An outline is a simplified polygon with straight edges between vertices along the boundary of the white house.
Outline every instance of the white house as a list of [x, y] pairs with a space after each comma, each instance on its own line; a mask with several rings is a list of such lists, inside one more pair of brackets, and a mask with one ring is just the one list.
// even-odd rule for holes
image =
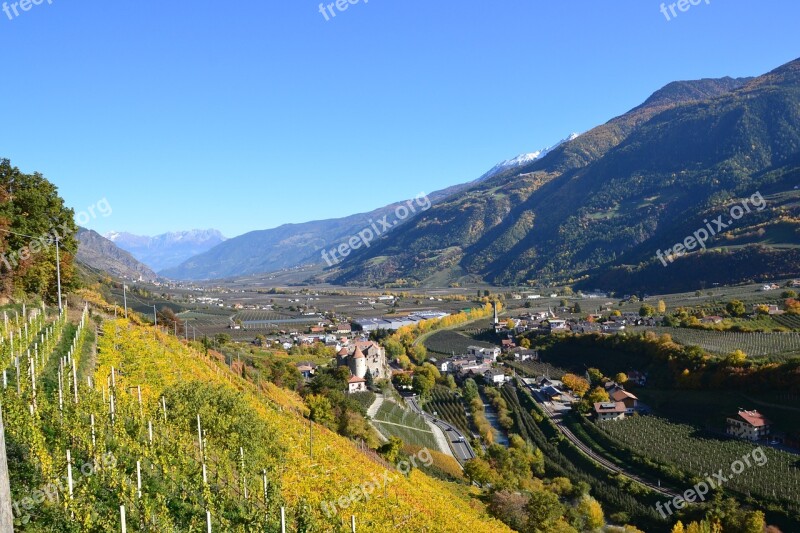
[[761, 413], [755, 410], [751, 411], [744, 410], [740, 410], [736, 417], [728, 417], [726, 424], [726, 433], [731, 436], [752, 441], [758, 441], [768, 437], [771, 431], [771, 424]]
[[621, 420], [625, 418], [626, 414], [626, 408], [624, 403], [620, 402], [602, 402], [594, 404], [594, 410], [598, 421]]
[[487, 383], [494, 384], [501, 384], [505, 382], [507, 377], [503, 371], [499, 369], [488, 369], [483, 375]]
[[357, 376], [351, 376], [348, 382], [348, 393], [351, 394], [358, 392], [365, 392], [367, 389], [366, 384], [366, 380]]
[[498, 347], [487, 348], [476, 346], [468, 346], [467, 351], [468, 355], [474, 357], [481, 357], [495, 362], [501, 353], [501, 349]]

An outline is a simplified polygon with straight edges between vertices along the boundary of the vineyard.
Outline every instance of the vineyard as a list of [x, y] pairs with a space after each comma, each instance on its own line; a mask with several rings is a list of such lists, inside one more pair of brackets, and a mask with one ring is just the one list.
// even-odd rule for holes
[[492, 347], [491, 344], [476, 341], [466, 336], [451, 330], [436, 331], [424, 341], [424, 345], [429, 352], [447, 355], [461, 355], [467, 353], [468, 346], [479, 346]]
[[410, 409], [406, 409], [395, 402], [387, 400], [381, 405], [372, 422], [383, 435], [387, 437], [395, 436], [401, 439], [406, 443], [433, 450], [440, 451], [432, 430], [421, 416]]
[[[742, 441], [718, 439], [704, 436], [693, 426], [674, 424], [659, 418], [648, 416], [638, 416], [611, 423], [602, 423], [597, 425], [614, 440], [638, 455], [669, 467], [676, 467], [700, 480], [711, 473], [721, 471], [730, 473], [732, 464], [746, 455], [752, 453], [756, 446]], [[764, 502], [772, 502], [796, 515], [800, 515], [800, 470], [797, 456], [770, 448], [764, 447], [767, 460], [761, 467], [755, 464], [738, 475], [732, 476], [724, 487], [744, 495], [750, 495]]]
[[443, 386], [436, 386], [433, 392], [431, 400], [424, 404], [424, 410], [445, 421], [455, 427], [464, 435], [471, 435], [463, 401], [460, 395]]
[[772, 317], [773, 320], [782, 326], [795, 330], [800, 331], [800, 315], [796, 314], [784, 314], [782, 315], [776, 315]]
[[751, 357], [781, 356], [788, 357], [800, 354], [800, 332], [774, 333], [720, 332], [686, 328], [648, 328], [659, 334], [670, 334], [674, 341], [684, 345], [694, 345], [710, 352], [722, 355], [726, 355], [736, 350], [741, 350]]
[[140, 327], [125, 319], [104, 321], [97, 337], [97, 363], [86, 358], [95, 352], [87, 345], [93, 333], [87, 310], [72, 325], [64, 313], [47, 320], [43, 309], [28, 309], [16, 317], [5, 316], [0, 353], [3, 369], [2, 407], [17, 531], [120, 531], [123, 521], [133, 531], [278, 531], [282, 512], [291, 531], [351, 531], [350, 517], [355, 515], [358, 531], [414, 530], [461, 531], [464, 526], [475, 531], [507, 531], [504, 525], [484, 517], [475, 504], [414, 469], [407, 477], [394, 473], [382, 496], [355, 502], [347, 508], [325, 513], [322, 502], [334, 502], [366, 480], [380, 477], [388, 465], [360, 451], [353, 443], [304, 419], [305, 406], [297, 395], [265, 383], [258, 387], [230, 372], [218, 358], [204, 356], [182, 342], [150, 327]]

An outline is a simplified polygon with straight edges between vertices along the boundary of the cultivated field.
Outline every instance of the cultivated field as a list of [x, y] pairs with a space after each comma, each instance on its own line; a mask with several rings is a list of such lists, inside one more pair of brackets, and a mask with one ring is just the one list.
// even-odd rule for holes
[[673, 340], [681, 344], [698, 346], [710, 352], [722, 355], [726, 355], [736, 350], [741, 350], [751, 357], [778, 356], [786, 358], [800, 354], [800, 332], [775, 333], [722, 332], [684, 328], [646, 328], [660, 334], [666, 333], [672, 336]]
[[372, 421], [382, 434], [387, 437], [394, 436], [398, 437], [407, 443], [435, 450], [439, 450], [434, 434], [422, 417], [409, 409], [405, 409], [393, 401], [385, 401]]
[[[731, 471], [731, 464], [756, 450], [756, 445], [736, 440], [723, 440], [705, 435], [693, 426], [671, 423], [663, 419], [650, 416], [634, 416], [621, 421], [600, 423], [599, 427], [615, 440], [637, 454], [668, 466], [672, 466], [689, 473], [699, 480], [721, 469], [727, 476]], [[794, 512], [800, 511], [800, 468], [797, 456], [767, 447], [762, 447], [767, 459], [762, 466], [755, 464], [730, 478], [724, 487], [745, 494], [750, 494], [763, 500], [781, 502]]]
[[437, 386], [433, 392], [432, 399], [424, 404], [425, 411], [449, 423], [458, 429], [465, 435], [470, 435], [466, 412], [461, 396], [445, 387]]

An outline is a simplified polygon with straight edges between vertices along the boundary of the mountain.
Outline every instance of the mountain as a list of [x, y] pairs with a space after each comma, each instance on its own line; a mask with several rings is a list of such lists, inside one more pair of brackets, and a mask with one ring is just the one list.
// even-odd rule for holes
[[[441, 202], [366, 250], [360, 250], [316, 280], [342, 284], [377, 285], [432, 285], [481, 280], [497, 284], [564, 283], [582, 279], [588, 285], [606, 283], [622, 288], [632, 273], [650, 267], [651, 276], [639, 276], [644, 286], [653, 287], [678, 274], [679, 269], [656, 266], [656, 250], [665, 250], [704, 226], [705, 217], [725, 212], [737, 198], [749, 197], [756, 192], [774, 196], [774, 204], [762, 211], [749, 213], [731, 230], [708, 241], [707, 249], [727, 253], [725, 246], [749, 247], [747, 253], [769, 252], [771, 258], [763, 264], [782, 265], [778, 272], [800, 271], [793, 249], [800, 241], [797, 190], [800, 155], [800, 59], [758, 78], [685, 81], [670, 83], [633, 110], [562, 145], [530, 163], [504, 170]], [[719, 270], [710, 282], [757, 276], [758, 272], [736, 273]], [[677, 259], [700, 261], [713, 256], [702, 252]], [[692, 277], [683, 276], [681, 283], [695, 283]], [[620, 274], [613, 280], [608, 277], [613, 270]]]
[[108, 239], [124, 250], [129, 252], [140, 261], [146, 264], [156, 271], [167, 269], [178, 265], [191, 257], [202, 253], [227, 240], [218, 230], [210, 229], [208, 230], [192, 230], [167, 233], [153, 237], [136, 235], [125, 232], [113, 232], [106, 235]]
[[158, 277], [150, 268], [136, 260], [132, 255], [116, 246], [113, 242], [94, 231], [79, 227], [77, 235], [78, 245], [77, 260], [93, 269], [107, 272], [115, 276], [135, 280], [154, 280]]
[[[226, 241], [203, 253], [189, 259], [176, 267], [161, 270], [159, 274], [172, 279], [184, 279], [195, 280], [221, 278], [271, 272], [310, 264], [326, 266], [322, 253], [335, 248], [385, 216], [397, 222], [386, 233], [393, 231], [413, 218], [417, 213], [400, 221], [395, 215], [395, 210], [407, 202], [397, 202], [371, 211], [340, 218], [314, 221], [297, 224], [287, 224], [273, 229], [254, 231]], [[432, 205], [464, 191], [473, 185], [511, 169], [517, 168], [542, 157], [557, 147], [576, 138], [579, 134], [573, 134], [552, 147], [528, 154], [500, 163], [476, 180], [427, 194], [427, 199]]]
[[571, 141], [577, 138], [580, 134], [574, 133], [567, 138], [548, 148], [533, 152], [520, 155], [512, 159], [504, 161], [498, 164], [482, 176], [476, 180], [476, 183], [489, 179], [505, 171], [522, 167], [527, 165], [545, 156], [552, 151], [563, 144]]

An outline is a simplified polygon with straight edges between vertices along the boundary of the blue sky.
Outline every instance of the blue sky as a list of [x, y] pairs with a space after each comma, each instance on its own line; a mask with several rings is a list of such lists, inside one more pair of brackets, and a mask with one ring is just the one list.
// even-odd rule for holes
[[705, 0], [667, 22], [655, 0], [492, 1], [362, 0], [327, 22], [312, 0], [217, 2], [199, 0], [152, 1], [46, 0], [10, 18], [0, 10], [2, 62], [0, 155], [27, 172], [40, 171], [58, 186], [70, 206], [81, 212], [106, 197], [114, 214], [89, 220], [88, 226], [101, 232], [123, 230], [144, 234], [213, 226], [229, 236], [286, 223], [348, 215], [476, 178], [500, 160], [550, 145], [574, 131], [582, 132], [634, 107], [661, 86], [673, 80], [760, 74], [800, 56], [797, 35], [800, 1]]

